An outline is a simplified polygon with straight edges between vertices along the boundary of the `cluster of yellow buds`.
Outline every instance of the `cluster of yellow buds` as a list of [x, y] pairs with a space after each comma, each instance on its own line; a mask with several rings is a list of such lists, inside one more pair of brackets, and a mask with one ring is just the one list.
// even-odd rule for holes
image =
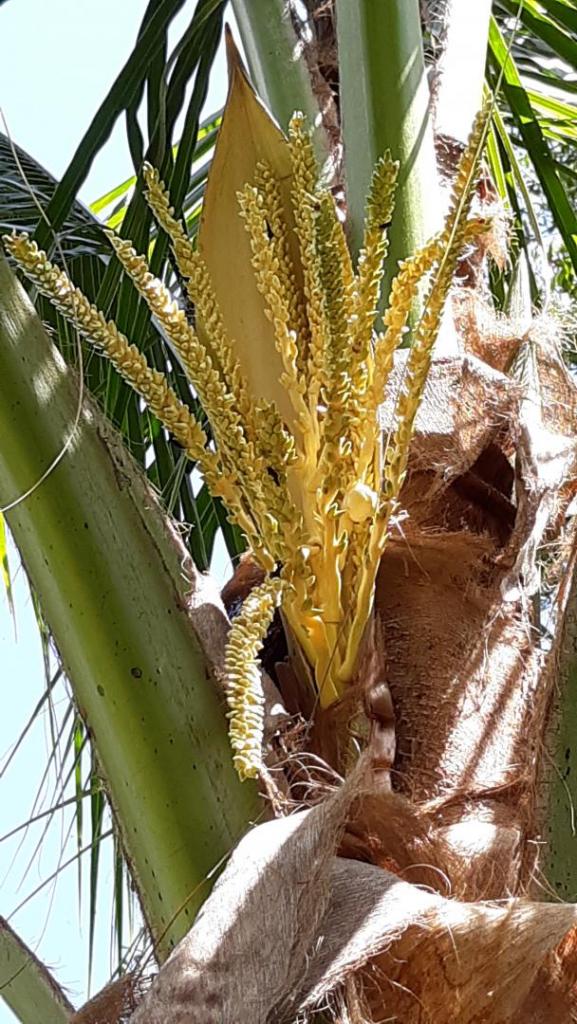
[[[240, 527], [267, 575], [231, 629], [226, 668], [235, 763], [242, 777], [258, 774], [262, 713], [256, 657], [275, 607], [280, 601], [284, 620], [309, 663], [322, 707], [339, 699], [353, 678], [362, 637], [371, 614], [375, 578], [406, 471], [411, 434], [443, 308], [461, 247], [480, 226], [466, 220], [482, 125], [481, 119], [461, 162], [454, 201], [443, 233], [400, 267], [379, 331], [379, 298], [398, 168], [388, 153], [377, 163], [369, 192], [363, 247], [355, 268], [331, 192], [320, 184], [313, 149], [301, 115], [294, 116], [286, 139], [259, 104], [240, 66], [233, 68], [231, 90], [209, 180], [198, 244], [195, 250], [171, 207], [168, 192], [152, 167], [143, 168], [147, 199], [160, 227], [168, 234], [181, 280], [197, 314], [194, 326], [129, 242], [109, 236], [117, 256], [177, 354], [211, 424], [214, 446], [161, 374], [149, 367], [143, 355], [93, 306], [24, 234], [7, 237], [4, 244], [25, 272], [69, 320], [112, 361], [199, 466], [212, 493], [221, 496], [231, 517]], [[379, 415], [392, 366], [422, 279], [429, 275], [429, 289], [420, 321], [416, 325], [389, 443], [383, 452]], [[233, 259], [242, 261], [236, 278]]]

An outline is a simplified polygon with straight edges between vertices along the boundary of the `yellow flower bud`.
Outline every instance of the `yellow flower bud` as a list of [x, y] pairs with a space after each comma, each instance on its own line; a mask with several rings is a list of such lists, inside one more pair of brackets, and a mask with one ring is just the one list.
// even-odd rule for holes
[[362, 523], [372, 516], [377, 511], [378, 497], [375, 491], [361, 481], [357, 481], [353, 487], [347, 493], [344, 500], [344, 508], [354, 523]]

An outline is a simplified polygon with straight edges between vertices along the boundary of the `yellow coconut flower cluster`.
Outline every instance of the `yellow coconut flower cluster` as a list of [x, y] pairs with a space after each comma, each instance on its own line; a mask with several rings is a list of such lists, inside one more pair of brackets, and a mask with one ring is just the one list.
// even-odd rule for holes
[[[375, 579], [406, 471], [411, 434], [443, 308], [462, 245], [482, 227], [466, 218], [483, 122], [479, 122], [462, 160], [445, 231], [398, 268], [380, 330], [377, 312], [387, 244], [386, 227], [392, 216], [398, 165], [386, 154], [375, 167], [367, 203], [364, 242], [356, 267], [351, 260], [341, 220], [330, 192], [320, 185], [312, 145], [300, 115], [294, 116], [287, 139], [261, 119], [268, 118], [237, 68], [227, 110], [236, 101], [252, 123], [245, 139], [262, 130], [264, 142], [251, 165], [251, 176], [233, 190], [228, 257], [221, 254], [211, 234], [211, 221], [220, 216], [208, 190], [198, 249], [194, 249], [171, 206], [168, 192], [151, 166], [144, 169], [147, 200], [161, 228], [168, 234], [183, 287], [196, 312], [194, 325], [128, 241], [109, 235], [117, 256], [175, 351], [210, 421], [214, 446], [163, 377], [23, 234], [5, 238], [6, 247], [35, 284], [88, 340], [105, 353], [199, 466], [213, 495], [221, 496], [231, 517], [241, 528], [266, 575], [233, 625], [225, 661], [235, 762], [242, 777], [258, 774], [262, 731], [262, 702], [256, 658], [275, 608], [280, 603], [285, 623], [309, 664], [322, 707], [339, 699], [354, 676], [360, 645], [371, 614]], [[413, 337], [388, 446], [383, 450], [378, 412], [421, 280], [429, 276], [429, 291]], [[231, 159], [226, 112], [212, 175]], [[234, 269], [235, 258], [241, 260], [238, 281]]]
[[235, 619], [229, 635], [225, 656], [225, 673], [230, 722], [229, 737], [234, 754], [233, 759], [235, 767], [241, 779], [258, 775], [261, 763], [261, 752], [264, 727], [264, 700], [258, 655], [262, 646], [263, 637], [271, 623], [282, 594], [283, 580], [278, 578], [269, 578], [262, 584], [254, 588], [245, 601], [239, 614]]

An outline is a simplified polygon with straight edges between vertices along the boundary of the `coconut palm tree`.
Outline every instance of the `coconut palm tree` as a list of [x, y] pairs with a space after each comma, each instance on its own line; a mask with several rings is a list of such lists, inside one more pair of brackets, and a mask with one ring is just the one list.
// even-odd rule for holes
[[[6, 187], [0, 217], [8, 229], [33, 228], [37, 248], [20, 235], [5, 245], [34, 282], [37, 311], [54, 330], [52, 342], [8, 264], [2, 264], [0, 327], [3, 380], [0, 501], [25, 563], [73, 691], [161, 970], [146, 995], [140, 974], [130, 974], [75, 1015], [81, 1020], [197, 1021], [295, 1021], [322, 1009], [331, 1019], [500, 1022], [574, 1019], [574, 907], [547, 897], [575, 898], [570, 803], [574, 450], [575, 399], [531, 228], [544, 207], [572, 268], [577, 262], [575, 215], [563, 183], [576, 120], [570, 101], [576, 15], [564, 0], [476, 5], [474, 16], [462, 0], [436, 5], [413, 2], [232, 2], [252, 79], [289, 141], [258, 103], [235, 56], [225, 116], [197, 125], [226, 5], [202, 1], [171, 63], [165, 60], [166, 29], [180, 2], [148, 5], [137, 45], [56, 188], [28, 157], [18, 160], [47, 209], [41, 220]], [[116, 205], [108, 224], [150, 257], [150, 271], [128, 243], [108, 238], [74, 198], [93, 156], [125, 108], [137, 178], [102, 200]], [[1, 939], [12, 969], [3, 992], [22, 1019], [69, 1019], [73, 1008], [7, 925]], [[251, 544], [223, 598], [236, 618], [228, 638], [224, 606], [205, 575], [218, 524], [234, 557]], [[134, 115], [145, 82], [151, 98], [150, 137], [145, 147]], [[248, 827], [266, 816], [239, 844], [198, 918], [211, 875]], [[175, 123], [191, 73], [195, 79], [178, 148], [171, 150]], [[69, 334], [67, 322], [110, 357], [120, 375]], [[89, 394], [79, 406], [74, 361], [81, 351]], [[151, 445], [154, 453], [148, 483], [132, 457]], [[192, 524], [187, 549], [166, 511]], [[188, 467], [198, 462], [206, 481], [195, 499]], [[268, 677], [262, 682], [253, 660], [263, 642]], [[5, 182], [14, 181], [14, 151], [2, 154]], [[210, 173], [200, 163], [219, 131]], [[132, 389], [144, 396], [154, 416], [146, 419]], [[70, 291], [59, 262], [87, 297]], [[234, 765], [223, 703], [228, 700]], [[508, 249], [507, 215], [515, 227]]]

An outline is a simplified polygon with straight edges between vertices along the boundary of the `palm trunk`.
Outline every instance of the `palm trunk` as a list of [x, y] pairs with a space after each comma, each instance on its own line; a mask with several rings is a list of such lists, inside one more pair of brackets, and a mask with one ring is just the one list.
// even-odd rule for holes
[[546, 749], [543, 774], [545, 785], [539, 807], [546, 846], [543, 866], [546, 878], [556, 897], [573, 902], [577, 901], [577, 835], [575, 823], [574, 788], [573, 776], [575, 771], [575, 737], [577, 706], [575, 698], [577, 676], [575, 656], [577, 631], [575, 548], [566, 559], [566, 576], [561, 589], [557, 618], [551, 694], [550, 727], [545, 736]]

